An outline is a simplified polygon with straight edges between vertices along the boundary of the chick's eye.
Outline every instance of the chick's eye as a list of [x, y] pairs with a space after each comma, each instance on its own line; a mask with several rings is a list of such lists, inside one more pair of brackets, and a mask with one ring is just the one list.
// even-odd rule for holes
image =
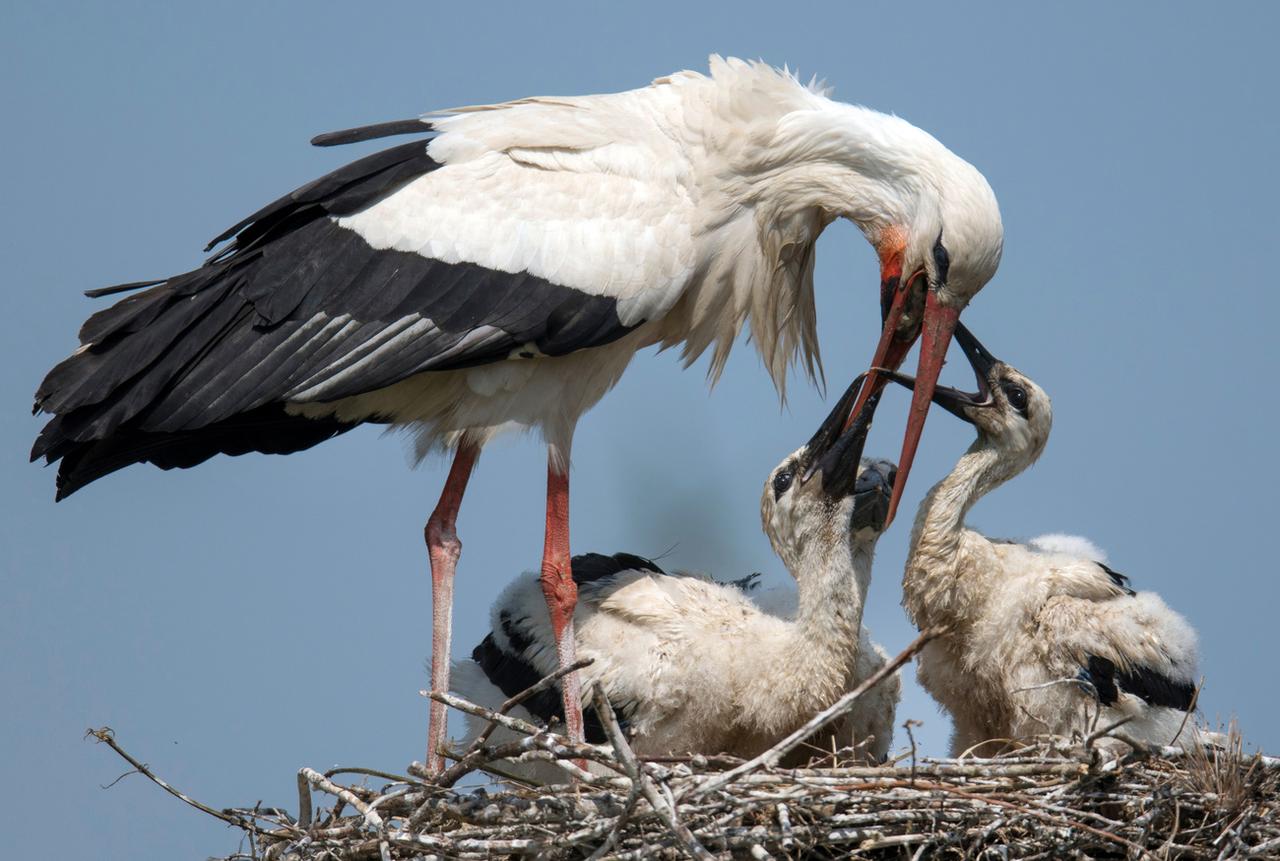
[[775, 495], [775, 499], [779, 497], [789, 489], [792, 484], [794, 476], [793, 472], [789, 470], [783, 470], [776, 474], [773, 480], [773, 488]]
[[1027, 396], [1026, 392], [1022, 387], [1015, 385], [1009, 385], [1003, 388], [1009, 402], [1012, 407], [1020, 412], [1025, 412], [1027, 405]]

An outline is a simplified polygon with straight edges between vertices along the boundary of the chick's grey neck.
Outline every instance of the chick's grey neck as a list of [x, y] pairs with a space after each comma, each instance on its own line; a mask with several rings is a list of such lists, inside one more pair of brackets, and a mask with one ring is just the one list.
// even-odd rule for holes
[[797, 580], [799, 596], [797, 616], [795, 620], [792, 675], [805, 675], [807, 667], [829, 676], [836, 687], [843, 691], [845, 677], [856, 661], [866, 595], [869, 587], [874, 548], [855, 540], [846, 521], [839, 528], [839, 538], [823, 532], [803, 546], [792, 573]]
[[1011, 452], [1000, 449], [984, 434], [980, 434], [949, 474], [931, 488], [921, 505], [914, 523], [903, 583], [903, 603], [916, 626], [953, 623], [951, 608], [968, 605], [966, 591], [980, 584], [966, 582], [958, 576], [966, 531], [965, 521], [970, 510], [981, 498], [1025, 469], [1028, 464]]

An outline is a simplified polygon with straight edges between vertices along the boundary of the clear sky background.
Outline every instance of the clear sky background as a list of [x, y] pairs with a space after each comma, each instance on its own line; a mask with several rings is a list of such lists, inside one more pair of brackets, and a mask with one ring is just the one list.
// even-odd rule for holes
[[[18, 3], [0, 7], [3, 311], [0, 317], [0, 667], [1, 821], [11, 857], [31, 855], [49, 838], [100, 858], [198, 858], [235, 851], [239, 837], [134, 776], [100, 790], [126, 768], [110, 751], [81, 738], [86, 727], [112, 725], [125, 746], [177, 785], [214, 806], [263, 802], [296, 808], [295, 770], [344, 764], [397, 769], [424, 753], [430, 605], [422, 527], [444, 480], [440, 461], [410, 471], [405, 441], [364, 428], [298, 456], [223, 458], [183, 473], [134, 466], [54, 506], [52, 472], [25, 462], [40, 421], [29, 416], [31, 394], [45, 371], [73, 348], [80, 321], [103, 304], [79, 295], [86, 288], [176, 273], [198, 265], [205, 241], [253, 209], [364, 151], [311, 149], [311, 134], [463, 104], [633, 88], [679, 68], [705, 69], [709, 52], [756, 57], [828, 78], [838, 97], [896, 113], [927, 129], [986, 174], [1000, 199], [1008, 236], [1002, 268], [964, 317], [996, 353], [1031, 375], [1054, 397], [1055, 432], [1040, 465], [978, 506], [971, 524], [1013, 538], [1063, 530], [1090, 536], [1139, 587], [1156, 589], [1201, 631], [1206, 717], [1237, 716], [1250, 742], [1280, 751], [1273, 623], [1280, 592], [1275, 557], [1278, 173], [1277, 7], [1269, 4], [821, 4], [648, 2], [643, 4]], [[742, 343], [710, 394], [703, 364], [682, 372], [674, 355], [640, 355], [616, 390], [580, 423], [574, 461], [574, 551], [629, 551], [728, 576], [784, 574], [759, 530], [758, 496], [769, 469], [810, 434], [825, 411], [823, 396], [799, 382], [782, 410], [752, 347]], [[455, 651], [465, 654], [481, 635], [489, 601], [514, 573], [537, 565], [542, 542], [543, 447], [516, 438], [486, 450], [462, 511]], [[877, 331], [875, 257], [854, 227], [840, 222], [820, 239], [816, 278], [821, 340], [833, 397], [869, 358]], [[971, 429], [939, 411], [931, 418], [899, 521], [881, 543], [866, 622], [895, 653], [912, 638], [898, 600], [908, 526], [920, 497], [972, 440]], [[945, 753], [949, 725], [908, 673], [899, 718], [920, 718], [925, 752]], [[896, 458], [906, 400], [888, 398], [867, 451]], [[967, 387], [972, 379], [956, 355], [944, 378]]]

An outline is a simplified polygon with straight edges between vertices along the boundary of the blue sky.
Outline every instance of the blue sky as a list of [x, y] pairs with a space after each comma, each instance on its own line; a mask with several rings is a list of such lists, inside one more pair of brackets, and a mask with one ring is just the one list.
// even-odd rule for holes
[[[125, 746], [179, 786], [211, 804], [295, 803], [296, 768], [356, 764], [395, 769], [423, 754], [430, 605], [422, 526], [444, 479], [442, 462], [411, 470], [405, 441], [362, 429], [298, 456], [223, 458], [186, 473], [133, 467], [54, 506], [52, 472], [25, 462], [40, 421], [29, 416], [30, 396], [45, 370], [73, 348], [76, 328], [99, 304], [80, 296], [83, 289], [180, 272], [199, 263], [204, 242], [251, 210], [361, 152], [310, 149], [311, 134], [442, 107], [535, 95], [628, 89], [680, 68], [704, 69], [709, 52], [760, 58], [827, 78], [837, 97], [896, 113], [927, 129], [985, 173], [1000, 199], [1008, 236], [1002, 269], [965, 315], [993, 352], [1034, 377], [1055, 399], [1054, 433], [1041, 464], [979, 505], [970, 522], [997, 536], [1073, 531], [1095, 540], [1138, 587], [1156, 589], [1201, 631], [1206, 717], [1237, 716], [1251, 743], [1280, 749], [1275, 648], [1265, 634], [1280, 595], [1273, 558], [1277, 476], [1274, 321], [1280, 317], [1273, 263], [1280, 194], [1274, 5], [814, 4], [803, 8], [758, 3], [534, 4], [241, 4], [229, 10], [191, 4], [5, 4], [0, 12], [5, 179], [0, 451], [0, 635], [6, 774], [0, 808], [14, 857], [36, 850], [49, 832], [102, 858], [202, 857], [234, 851], [238, 837], [132, 776], [102, 791], [125, 768], [109, 751], [81, 738], [86, 726], [112, 725]], [[619, 387], [582, 421], [574, 453], [574, 551], [630, 551], [735, 578], [753, 570], [784, 576], [758, 526], [759, 487], [774, 464], [806, 439], [825, 412], [823, 396], [799, 383], [782, 410], [753, 350], [743, 343], [710, 394], [700, 365], [683, 372], [673, 354], [639, 356]], [[533, 440], [511, 439], [486, 450], [462, 511], [455, 651], [465, 653], [481, 635], [488, 603], [510, 576], [537, 563], [542, 537], [543, 449]], [[833, 394], [867, 362], [876, 336], [876, 260], [852, 225], [834, 224], [820, 240], [816, 275], [821, 343]], [[971, 429], [940, 412], [930, 420], [899, 521], [881, 543], [866, 622], [893, 652], [912, 638], [898, 601], [910, 512], [971, 441]], [[944, 753], [949, 723], [910, 678], [899, 715], [925, 721], [917, 736], [928, 753]], [[896, 457], [906, 399], [887, 400], [867, 451]], [[953, 361], [944, 378], [968, 386], [968, 373]]]

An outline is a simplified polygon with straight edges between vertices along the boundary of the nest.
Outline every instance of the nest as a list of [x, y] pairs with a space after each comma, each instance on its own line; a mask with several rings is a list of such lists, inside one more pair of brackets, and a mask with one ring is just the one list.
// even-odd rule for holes
[[[858, 766], [837, 756], [804, 768], [778, 767], [817, 729], [839, 718], [865, 691], [910, 659], [927, 635], [864, 684], [772, 748], [751, 760], [717, 757], [636, 758], [600, 692], [593, 701], [611, 743], [605, 747], [582, 745], [506, 714], [519, 701], [556, 681], [551, 676], [494, 712], [447, 694], [432, 696], [456, 708], [524, 734], [518, 741], [490, 745], [487, 732], [464, 750], [450, 750], [451, 766], [431, 777], [415, 762], [402, 775], [361, 768], [298, 771], [298, 815], [277, 807], [214, 809], [173, 788], [123, 749], [109, 729], [91, 731], [141, 773], [185, 802], [244, 831], [246, 839], [232, 859], [258, 859], [557, 858], [943, 858], [1280, 858], [1280, 760], [1243, 752], [1238, 732], [1229, 732], [1225, 746], [1188, 750], [1109, 745], [1120, 727], [1106, 727], [1085, 739], [1047, 738], [991, 758], [917, 759], [913, 750], [884, 766]], [[555, 761], [573, 781], [563, 785], [459, 790], [458, 781], [483, 773], [503, 777], [512, 758]]]

